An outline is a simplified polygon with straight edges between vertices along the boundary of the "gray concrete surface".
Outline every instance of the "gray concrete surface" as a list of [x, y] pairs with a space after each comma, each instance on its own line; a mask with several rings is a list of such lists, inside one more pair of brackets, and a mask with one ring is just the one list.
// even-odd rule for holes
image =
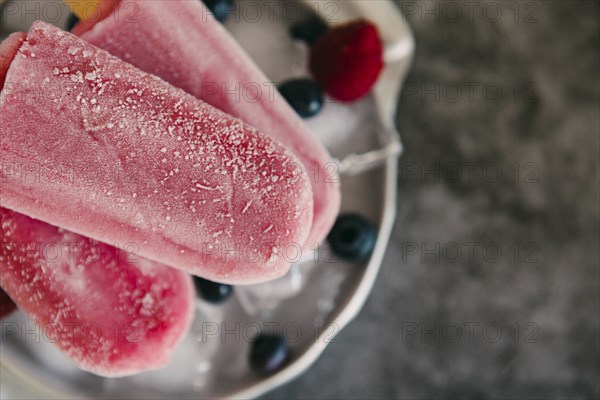
[[593, 1], [490, 2], [454, 3], [400, 1], [415, 31], [418, 51], [399, 109], [398, 124], [407, 149], [402, 162], [398, 202], [399, 213], [393, 236], [376, 288], [360, 317], [339, 335], [311, 370], [292, 383], [267, 395], [266, 399], [346, 398], [455, 399], [588, 399], [600, 397], [599, 284], [599, 2]]

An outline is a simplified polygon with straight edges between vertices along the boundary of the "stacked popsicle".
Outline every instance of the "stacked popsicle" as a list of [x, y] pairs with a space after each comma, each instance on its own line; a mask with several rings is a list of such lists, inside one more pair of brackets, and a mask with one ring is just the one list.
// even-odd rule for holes
[[194, 293], [190, 276], [183, 272], [139, 257], [126, 251], [95, 241], [5, 209], [0, 209], [0, 273], [2, 286], [19, 307], [36, 322], [46, 338], [57, 346], [83, 369], [104, 376], [121, 376], [166, 366], [175, 348], [185, 335], [191, 323]]
[[295, 157], [283, 146], [259, 133], [252, 127], [93, 46], [74, 36], [39, 21], [34, 24], [8, 71], [5, 88], [0, 109], [3, 127], [1, 157], [8, 165], [27, 166], [34, 160], [51, 170], [51, 180], [4, 173], [0, 205], [103, 242], [136, 243], [141, 256], [217, 281], [240, 284], [267, 280], [283, 275], [289, 267], [283, 251], [287, 246], [305, 243], [312, 219], [312, 196], [306, 173]]
[[[122, 376], [162, 367], [168, 363], [175, 348], [185, 335], [191, 323], [194, 294], [189, 274], [131, 255], [119, 249], [84, 237], [0, 207], [0, 285], [4, 290], [0, 291], [0, 318], [15, 309], [13, 301], [37, 323], [44, 335], [83, 369], [103, 376]], [[0, 45], [0, 87], [2, 91], [2, 106], [9, 101], [9, 92], [15, 89], [12, 70], [16, 57], [25, 57], [24, 41], [37, 42], [34, 36], [17, 33], [11, 36]], [[15, 175], [24, 180], [24, 166], [9, 163], [3, 154], [0, 200], [5, 201], [7, 176]], [[2, 146], [10, 128], [10, 120], [3, 111], [0, 116], [2, 126]], [[26, 154], [28, 148], [22, 147], [19, 151]], [[32, 82], [21, 81], [28, 86]]]
[[[261, 98], [258, 103], [230, 102], [228, 98], [206, 90], [205, 82], [229, 85], [268, 81], [223, 29], [207, 14], [200, 2], [137, 2], [140, 21], [134, 27], [120, 24], [118, 19], [105, 18], [97, 24], [83, 23], [76, 29], [88, 40], [195, 95], [198, 99], [136, 68], [78, 38], [39, 21], [27, 33], [10, 36], [0, 47], [0, 117], [2, 128], [1, 160], [11, 168], [2, 168], [0, 199], [1, 244], [0, 285], [22, 310], [61, 339], [56, 344], [85, 370], [107, 376], [121, 376], [163, 366], [189, 327], [192, 305], [192, 293], [189, 276], [166, 265], [216, 281], [239, 284], [258, 282], [280, 277], [290, 267], [284, 251], [290, 246], [306, 248], [326, 235], [339, 208], [339, 189], [335, 181], [308, 180], [307, 169], [324, 171], [330, 157], [279, 95]], [[43, 242], [70, 248], [69, 259], [49, 260], [48, 255], [33, 251]], [[103, 243], [132, 243], [136, 250], [137, 263], [123, 257], [119, 249]], [[114, 327], [132, 327], [137, 340], [107, 334]], [[117, 1], [104, 1], [103, 11], [107, 16], [122, 4]], [[94, 326], [102, 347], [89, 338], [89, 326]], [[165, 57], [155, 57], [157, 47]], [[150, 26], [161, 31], [150, 35]], [[180, 27], [188, 26], [189, 38]]]
[[[176, 0], [167, 1], [119, 0], [102, 0], [94, 19], [81, 22], [71, 30], [90, 43], [104, 49], [143, 70], [156, 75], [202, 100], [254, 126], [262, 132], [289, 147], [299, 159], [309, 173], [314, 199], [314, 211], [312, 225], [305, 249], [323, 240], [330, 230], [338, 214], [340, 205], [340, 191], [337, 177], [332, 175], [331, 157], [277, 90], [268, 91], [270, 81], [220, 23], [214, 19], [202, 1]], [[245, 89], [258, 95], [250, 101], [244, 101], [240, 92]]]

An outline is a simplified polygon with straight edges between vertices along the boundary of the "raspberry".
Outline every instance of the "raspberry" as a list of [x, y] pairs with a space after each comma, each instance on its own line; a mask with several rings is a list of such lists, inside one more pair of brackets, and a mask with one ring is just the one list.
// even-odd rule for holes
[[384, 65], [383, 58], [383, 46], [376, 25], [366, 20], [358, 20], [334, 28], [327, 32], [313, 44], [310, 54], [309, 67], [311, 72], [317, 81], [329, 95], [338, 100], [348, 102], [356, 100], [366, 95], [375, 83]]

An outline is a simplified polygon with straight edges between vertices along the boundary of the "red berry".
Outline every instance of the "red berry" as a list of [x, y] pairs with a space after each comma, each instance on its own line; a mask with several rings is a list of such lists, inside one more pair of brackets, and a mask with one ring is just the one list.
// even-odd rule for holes
[[358, 20], [337, 27], [330, 30], [317, 40], [312, 46], [310, 55], [309, 66], [311, 72], [317, 81], [330, 96], [341, 101], [348, 102], [356, 100], [366, 95], [375, 83], [384, 66], [383, 57], [383, 46], [376, 26], [367, 20]]
[[1, 289], [0, 290], [0, 318], [1, 318], [9, 314], [16, 309], [16, 306], [7, 294]]

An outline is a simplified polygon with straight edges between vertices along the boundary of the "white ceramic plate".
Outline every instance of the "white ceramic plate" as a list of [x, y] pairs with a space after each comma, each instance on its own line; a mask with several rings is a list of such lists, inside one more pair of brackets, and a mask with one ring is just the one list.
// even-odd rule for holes
[[[375, 250], [368, 264], [353, 264], [334, 259], [324, 244], [302, 264], [295, 265], [287, 276], [275, 282], [236, 289], [236, 295], [222, 306], [212, 306], [198, 299], [196, 317], [192, 330], [167, 368], [129, 378], [105, 379], [81, 371], [48, 343], [25, 316], [18, 312], [2, 322], [2, 334], [0, 348], [0, 398], [112, 398], [253, 398], [284, 384], [307, 370], [338, 332], [358, 314], [371, 290], [387, 246], [396, 210], [397, 158], [400, 152], [400, 141], [393, 122], [400, 85], [409, 67], [414, 47], [412, 35], [400, 13], [390, 1], [351, 0], [329, 1], [306, 0], [307, 4], [333, 24], [363, 16], [377, 23], [386, 45], [386, 68], [371, 97], [350, 105], [342, 105], [329, 100], [321, 114], [307, 121], [313, 131], [326, 145], [336, 159], [342, 160], [343, 211], [354, 211], [368, 218], [378, 227], [378, 238]], [[274, 82], [306, 75], [307, 46], [292, 41], [287, 31], [289, 25], [306, 13], [307, 8], [298, 15], [296, 7], [262, 0], [239, 2], [235, 15], [229, 18], [226, 26]], [[258, 331], [266, 332], [271, 329], [285, 335], [291, 344], [292, 358], [285, 368], [266, 378], [253, 374], [248, 365], [249, 342]], [[25, 29], [36, 19], [44, 19], [63, 27], [68, 13], [60, 1], [12, 0], [19, 5], [17, 13], [5, 3], [2, 19], [2, 34]], [[58, 4], [62, 12], [56, 17], [50, 3]], [[19, 326], [19, 333], [14, 335], [9, 327]]]

